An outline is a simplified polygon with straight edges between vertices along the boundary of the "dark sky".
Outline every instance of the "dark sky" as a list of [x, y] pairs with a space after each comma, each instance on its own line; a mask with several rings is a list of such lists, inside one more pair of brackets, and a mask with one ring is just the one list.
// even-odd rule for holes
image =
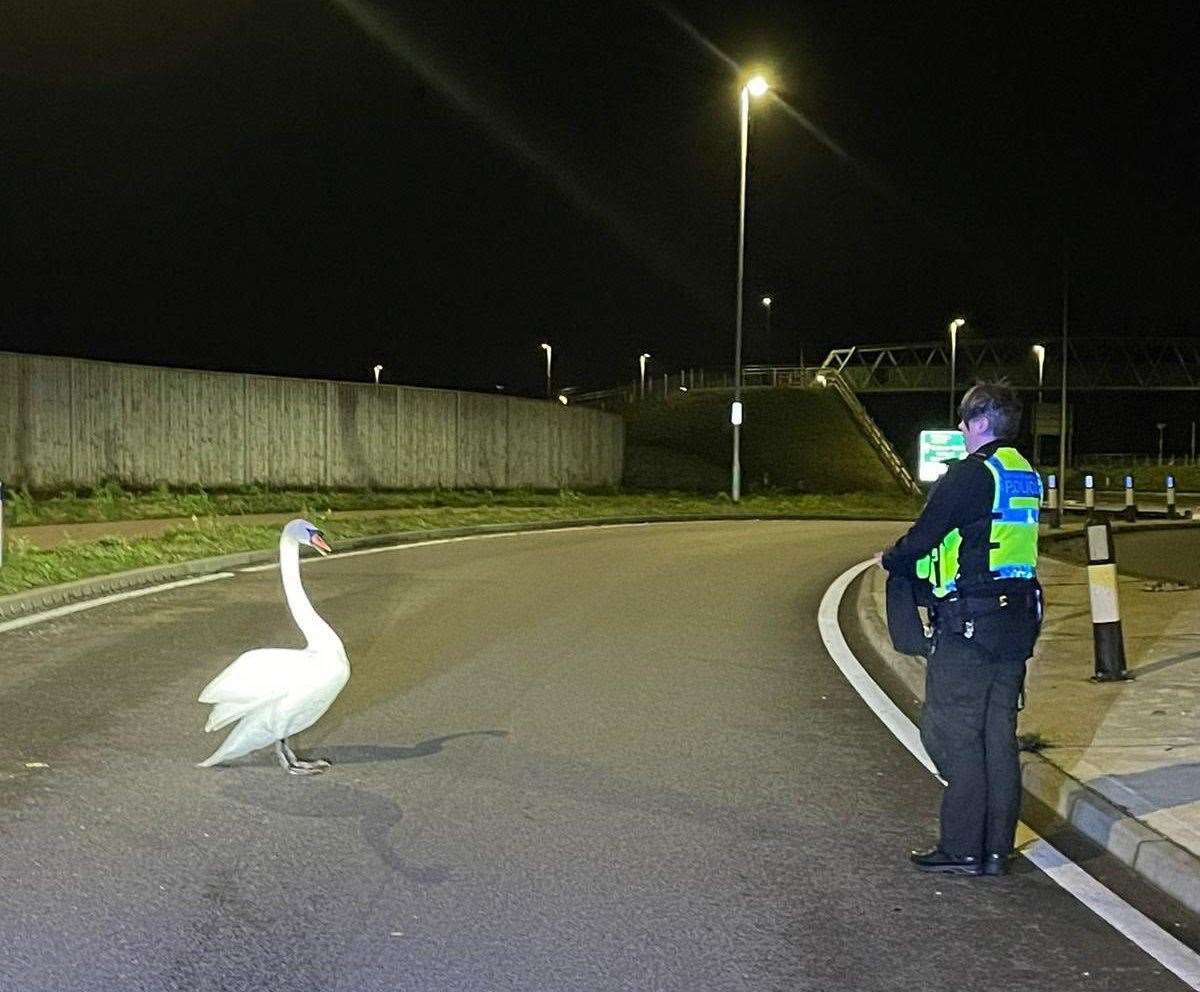
[[[737, 77], [729, 65], [654, 3], [627, 1], [296, 0], [7, 0], [0, 42], [1, 348], [150, 363], [367, 380], [376, 361], [390, 382], [537, 393], [543, 381], [542, 339], [554, 344], [556, 385], [600, 386], [635, 377], [637, 353], [651, 351], [654, 369], [732, 363], [737, 179]], [[1197, 199], [1196, 3], [680, 2], [671, 8], [732, 61], [767, 66], [791, 108], [820, 127], [847, 155], [826, 148], [782, 105], [767, 99], [754, 106], [747, 240], [746, 360], [794, 361], [802, 339], [810, 359], [836, 344], [934, 339], [958, 311], [982, 334], [1033, 337], [1058, 326], [1062, 237], [1071, 240], [1073, 332], [1086, 335], [1192, 335], [1200, 332], [1200, 210]], [[757, 300], [766, 291], [777, 299], [769, 340]]]

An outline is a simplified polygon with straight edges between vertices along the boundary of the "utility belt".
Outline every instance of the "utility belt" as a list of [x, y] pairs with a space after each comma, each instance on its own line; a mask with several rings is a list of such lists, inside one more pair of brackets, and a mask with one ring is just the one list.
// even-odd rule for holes
[[1042, 599], [1041, 588], [1035, 579], [1024, 583], [1029, 589], [1009, 589], [1000, 593], [968, 592], [955, 592], [933, 604], [931, 608], [931, 618], [936, 629], [961, 634], [968, 639], [974, 637], [977, 621], [1012, 611], [1035, 611], [1040, 624], [1042, 613]]

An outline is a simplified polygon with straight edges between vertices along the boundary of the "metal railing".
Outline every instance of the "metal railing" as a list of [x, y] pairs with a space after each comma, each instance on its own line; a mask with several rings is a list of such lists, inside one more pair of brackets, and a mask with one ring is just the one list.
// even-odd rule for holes
[[859, 427], [873, 446], [888, 469], [909, 495], [922, 495], [922, 490], [899, 455], [852, 390], [838, 373], [829, 370], [813, 375], [817, 385], [832, 387], [842, 400]]

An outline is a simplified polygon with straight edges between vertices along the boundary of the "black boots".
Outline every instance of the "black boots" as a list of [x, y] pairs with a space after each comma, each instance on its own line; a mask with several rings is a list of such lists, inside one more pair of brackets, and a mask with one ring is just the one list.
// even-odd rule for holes
[[927, 851], [910, 851], [910, 860], [920, 871], [973, 876], [985, 875], [998, 876], [1008, 873], [1008, 855], [994, 853], [984, 857], [952, 855], [937, 847]]
[[953, 855], [937, 847], [931, 850], [920, 852], [916, 851], [910, 852], [910, 860], [920, 871], [975, 876], [983, 874], [983, 866], [978, 856]]

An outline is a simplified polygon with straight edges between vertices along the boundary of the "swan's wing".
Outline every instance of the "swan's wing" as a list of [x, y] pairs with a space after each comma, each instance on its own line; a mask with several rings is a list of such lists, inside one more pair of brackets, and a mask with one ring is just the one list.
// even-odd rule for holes
[[260, 703], [283, 696], [295, 687], [297, 680], [308, 667], [306, 651], [293, 649], [267, 648], [248, 651], [237, 658], [202, 690], [198, 700], [203, 703]]

